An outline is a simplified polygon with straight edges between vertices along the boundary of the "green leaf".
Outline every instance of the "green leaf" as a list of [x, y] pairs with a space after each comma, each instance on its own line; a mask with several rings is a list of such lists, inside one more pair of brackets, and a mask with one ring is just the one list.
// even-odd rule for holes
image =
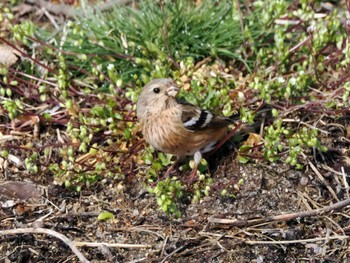
[[238, 161], [241, 163], [246, 163], [250, 161], [250, 158], [245, 156], [239, 155], [238, 156]]
[[105, 212], [100, 213], [98, 216], [98, 220], [103, 221], [110, 219], [113, 219], [114, 217], [114, 215], [112, 213], [104, 211]]

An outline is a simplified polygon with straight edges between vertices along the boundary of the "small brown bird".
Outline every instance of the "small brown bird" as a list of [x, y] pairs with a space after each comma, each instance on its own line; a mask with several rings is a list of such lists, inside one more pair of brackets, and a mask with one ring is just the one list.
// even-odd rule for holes
[[216, 145], [225, 135], [228, 129], [228, 125], [233, 123], [233, 119], [215, 115], [206, 110], [201, 109], [196, 106], [186, 102], [181, 102], [176, 99], [179, 89], [171, 79], [164, 78], [160, 79], [154, 79], [144, 86], [137, 102], [137, 117], [142, 129], [142, 132], [145, 140], [156, 149], [165, 153], [176, 155], [178, 159], [176, 162], [188, 156], [194, 155], [195, 166], [194, 170], [195, 174], [202, 157], [202, 153], [208, 152], [214, 149]]

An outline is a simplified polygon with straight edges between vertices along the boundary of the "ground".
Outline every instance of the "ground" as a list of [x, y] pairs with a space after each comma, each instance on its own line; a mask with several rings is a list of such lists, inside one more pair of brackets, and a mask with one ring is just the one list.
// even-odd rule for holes
[[[274, 163], [261, 162], [241, 164], [236, 161], [234, 152], [220, 159], [216, 171], [212, 175], [215, 181], [210, 195], [195, 204], [185, 199], [181, 200], [182, 216], [177, 219], [160, 212], [154, 197], [144, 190], [144, 186], [136, 178], [129, 178], [129, 182], [115, 184], [112, 180], [105, 180], [79, 193], [68, 190], [63, 186], [54, 185], [54, 179], [49, 173], [43, 174], [39, 178], [28, 174], [12, 172], [7, 174], [6, 183], [17, 181], [27, 182], [22, 187], [29, 190], [23, 197], [34, 196], [31, 200], [10, 202], [9, 194], [4, 196], [1, 211], [1, 224], [3, 229], [39, 227], [55, 230], [75, 242], [86, 258], [94, 262], [301, 262], [345, 262], [350, 260], [346, 240], [349, 229], [349, 209], [344, 208], [315, 216], [302, 217], [291, 220], [279, 220], [268, 222], [269, 217], [322, 208], [349, 197], [349, 190], [343, 180], [345, 176], [339, 167], [345, 167], [344, 173], [349, 172], [344, 163], [345, 156], [349, 143], [348, 139], [332, 129], [331, 125], [325, 125], [325, 131], [331, 130], [325, 140], [338, 148], [331, 153], [325, 153], [323, 159], [316, 153], [314, 158], [312, 151], [306, 158], [314, 164], [314, 170], [309, 166], [299, 172], [282, 162]], [[59, 240], [48, 235], [30, 234], [2, 235], [1, 242], [2, 259], [8, 262], [56, 262], [77, 261], [70, 248]], [[222, 197], [217, 190], [222, 185], [236, 184], [240, 178], [244, 182], [238, 186], [234, 197]], [[116, 218], [105, 221], [95, 220], [101, 211], [110, 211]], [[233, 219], [243, 220], [242, 226], [231, 225]], [[266, 221], [249, 224], [245, 220], [266, 219]], [[112, 246], [116, 244], [131, 245], [123, 248]], [[79, 242], [95, 242], [90, 247]], [[1, 190], [7, 189], [9, 185], [3, 184]], [[142, 247], [132, 248], [139, 243]], [[11, 200], [17, 200], [15, 195]], [[224, 219], [232, 220], [226, 223]]]
[[[316, 107], [283, 107], [277, 103], [281, 110], [280, 114], [291, 120], [287, 125], [295, 127], [305, 126], [319, 131], [317, 137], [321, 144], [329, 148], [325, 153], [314, 147], [310, 147], [298, 156], [298, 162], [302, 165], [301, 169], [286, 163], [287, 154], [282, 152], [279, 161], [271, 162], [259, 155], [259, 146], [247, 163], [240, 163], [237, 154], [238, 149], [247, 139], [248, 133], [243, 128], [243, 138], [238, 142], [229, 142], [208, 158], [210, 176], [213, 180], [207, 195], [203, 195], [196, 203], [192, 200], [194, 184], [185, 180], [181, 171], [176, 173], [184, 182], [184, 195], [176, 201], [182, 216], [178, 218], [160, 211], [157, 198], [146, 189], [151, 185], [144, 177], [151, 165], [143, 164], [138, 167], [131, 166], [132, 173], [127, 174], [125, 178], [105, 177], [77, 191], [65, 186], [61, 178], [55, 177], [48, 167], [52, 163], [61, 163], [62, 157], [59, 147], [44, 147], [48, 145], [55, 146], [61, 139], [64, 143], [70, 140], [66, 130], [68, 112], [56, 124], [42, 122], [38, 126], [35, 118], [30, 115], [12, 121], [0, 107], [0, 120], [7, 121], [0, 125], [0, 147], [10, 147], [11, 158], [0, 156], [0, 262], [125, 262], [350, 262], [349, 236], [350, 228], [350, 180], [348, 175], [350, 171], [350, 115], [349, 110], [339, 110], [341, 114], [327, 114]], [[41, 166], [37, 172], [26, 168], [24, 162], [32, 148], [39, 150]], [[99, 145], [106, 145], [101, 131], [95, 135], [94, 140]], [[36, 11], [43, 13], [27, 1], [29, 7], [20, 16]], [[95, 97], [86, 101], [82, 109], [88, 112]], [[100, 218], [103, 211], [112, 213], [105, 218]], [[48, 148], [52, 151], [47, 155], [41, 154]], [[54, 9], [48, 17], [58, 15]], [[227, 190], [229, 194], [223, 195], [223, 190]], [[231, 71], [224, 72], [228, 77]], [[211, 58], [202, 60], [207, 63]]]

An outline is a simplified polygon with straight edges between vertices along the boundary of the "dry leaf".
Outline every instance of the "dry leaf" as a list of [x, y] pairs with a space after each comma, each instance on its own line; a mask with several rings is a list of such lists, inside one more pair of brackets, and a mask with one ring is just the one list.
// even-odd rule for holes
[[190, 84], [189, 83], [186, 83], [183, 85], [183, 89], [186, 91], [190, 90]]
[[27, 114], [23, 114], [11, 121], [11, 128], [16, 131], [27, 131], [32, 129], [33, 126], [34, 128], [35, 129], [39, 129], [40, 119], [37, 115]]
[[10, 181], [0, 184], [0, 195], [2, 198], [19, 200], [26, 200], [32, 198], [37, 198], [41, 197], [41, 192], [37, 189], [36, 185], [28, 182]]
[[21, 55], [20, 52], [11, 47], [7, 45], [0, 45], [0, 64], [5, 65], [3, 66], [9, 67], [15, 63]]
[[350, 138], [350, 125], [346, 126], [346, 137], [349, 138]]
[[245, 145], [253, 147], [257, 145], [261, 142], [261, 138], [258, 134], [254, 133], [250, 133], [248, 139], [244, 142], [244, 146]]

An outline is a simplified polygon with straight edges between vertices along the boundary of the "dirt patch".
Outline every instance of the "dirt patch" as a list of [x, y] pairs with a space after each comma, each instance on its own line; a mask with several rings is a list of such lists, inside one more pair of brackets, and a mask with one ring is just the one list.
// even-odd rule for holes
[[[90, 247], [84, 246], [79, 248], [88, 259], [94, 262], [246, 262], [293, 262], [305, 259], [319, 261], [337, 262], [349, 259], [348, 251], [342, 238], [336, 236], [346, 236], [349, 224], [348, 210], [288, 221], [269, 222], [243, 227], [233, 227], [229, 224], [211, 223], [211, 218], [247, 220], [270, 217], [276, 215], [320, 208], [336, 201], [325, 184], [333, 190], [339, 200], [346, 198], [349, 190], [342, 186], [343, 175], [339, 172], [326, 172], [324, 167], [332, 168], [327, 164], [315, 164], [324, 177], [323, 183], [310, 167], [302, 171], [297, 171], [282, 163], [270, 164], [263, 163], [249, 164], [239, 164], [232, 155], [223, 160], [214, 175], [215, 182], [212, 187], [212, 193], [197, 203], [191, 203], [185, 198], [180, 205], [183, 215], [179, 220], [160, 213], [154, 197], [145, 191], [141, 182], [134, 178], [131, 188], [127, 181], [117, 183], [112, 180], [105, 180], [79, 193], [70, 191], [63, 187], [52, 185], [53, 180], [48, 173], [42, 184], [35, 178], [26, 177], [47, 190], [44, 199], [27, 201], [18, 201], [7, 207], [3, 205], [1, 209], [1, 229], [40, 227], [54, 230], [77, 242], [88, 242], [101, 243]], [[2, 235], [0, 252], [3, 258], [12, 262], [54, 262], [77, 261], [70, 248], [54, 237], [37, 234]], [[242, 179], [234, 197], [223, 197], [219, 194], [221, 188], [235, 184]], [[100, 222], [97, 218], [101, 211], [108, 211], [114, 214], [114, 219]], [[140, 248], [126, 247], [113, 247], [113, 244], [132, 245], [138, 244], [145, 246]], [[335, 166], [341, 165], [333, 162]]]

